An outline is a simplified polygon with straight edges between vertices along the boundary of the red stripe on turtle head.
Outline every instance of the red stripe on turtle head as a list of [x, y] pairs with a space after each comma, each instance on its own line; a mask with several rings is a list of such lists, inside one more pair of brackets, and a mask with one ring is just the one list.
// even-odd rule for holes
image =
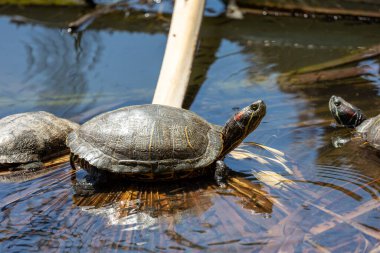
[[242, 111], [238, 112], [236, 115], [235, 113], [234, 120], [236, 121], [240, 121], [243, 115], [244, 115], [244, 111]]

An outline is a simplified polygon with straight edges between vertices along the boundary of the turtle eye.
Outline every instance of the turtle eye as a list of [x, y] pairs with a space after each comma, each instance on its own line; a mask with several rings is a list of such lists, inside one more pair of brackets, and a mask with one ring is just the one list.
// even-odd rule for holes
[[336, 106], [340, 106], [341, 104], [341, 102], [339, 101], [335, 101], [334, 104]]
[[255, 111], [260, 107], [256, 104], [252, 104], [254, 105], [251, 105], [251, 109]]

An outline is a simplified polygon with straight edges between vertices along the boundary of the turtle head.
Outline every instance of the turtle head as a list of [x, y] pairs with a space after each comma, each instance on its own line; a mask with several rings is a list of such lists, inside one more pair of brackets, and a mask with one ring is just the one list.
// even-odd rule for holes
[[354, 106], [343, 99], [343, 98], [334, 95], [330, 98], [329, 103], [329, 108], [332, 115], [338, 124], [340, 124], [344, 126], [353, 128], [359, 125], [367, 118], [362, 112], [360, 109]]
[[229, 152], [238, 146], [252, 131], [256, 129], [259, 124], [266, 113], [266, 106], [263, 101], [259, 100], [242, 109], [227, 121], [222, 131], [223, 137], [223, 150], [220, 157], [223, 157]]

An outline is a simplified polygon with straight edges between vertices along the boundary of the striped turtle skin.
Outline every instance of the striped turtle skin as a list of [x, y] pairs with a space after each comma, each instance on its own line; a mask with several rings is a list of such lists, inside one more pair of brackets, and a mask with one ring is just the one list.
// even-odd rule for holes
[[368, 118], [360, 109], [349, 103], [342, 98], [337, 96], [331, 96], [329, 103], [329, 107], [330, 111], [337, 123], [343, 126], [351, 128], [355, 128], [356, 132], [366, 141], [373, 147], [380, 150], [380, 115], [372, 118]]

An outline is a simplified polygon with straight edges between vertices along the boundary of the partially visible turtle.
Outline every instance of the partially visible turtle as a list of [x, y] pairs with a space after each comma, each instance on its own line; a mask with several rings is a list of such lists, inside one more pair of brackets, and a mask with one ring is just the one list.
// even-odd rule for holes
[[[380, 115], [372, 118], [367, 119], [367, 116], [358, 108], [351, 104], [347, 102], [342, 98], [337, 96], [331, 96], [329, 103], [329, 108], [332, 115], [338, 124], [351, 128], [355, 128], [356, 132], [360, 135], [361, 138], [369, 143], [373, 147], [380, 150]], [[346, 140], [340, 140], [343, 145]]]
[[30, 112], [11, 115], [0, 119], [0, 168], [8, 168], [11, 170], [17, 170], [22, 169], [35, 170], [44, 166], [41, 162], [60, 155], [64, 152], [68, 152], [65, 142], [68, 133], [78, 128], [79, 125], [68, 120], [57, 117], [50, 113], [42, 111]]
[[217, 182], [222, 185], [227, 172], [227, 168], [223, 161], [225, 155], [239, 145], [260, 123], [266, 112], [266, 107], [263, 101], [257, 101], [246, 107], [229, 119], [224, 127], [211, 124], [193, 112], [183, 109], [161, 105], [140, 105], [126, 107], [99, 115], [84, 124], [77, 130], [68, 135], [67, 144], [72, 153], [71, 160], [74, 169], [77, 162], [90, 173], [81, 185], [92, 187], [92, 186], [108, 176], [127, 177], [139, 181], [160, 181], [194, 177], [215, 171], [215, 177]]

